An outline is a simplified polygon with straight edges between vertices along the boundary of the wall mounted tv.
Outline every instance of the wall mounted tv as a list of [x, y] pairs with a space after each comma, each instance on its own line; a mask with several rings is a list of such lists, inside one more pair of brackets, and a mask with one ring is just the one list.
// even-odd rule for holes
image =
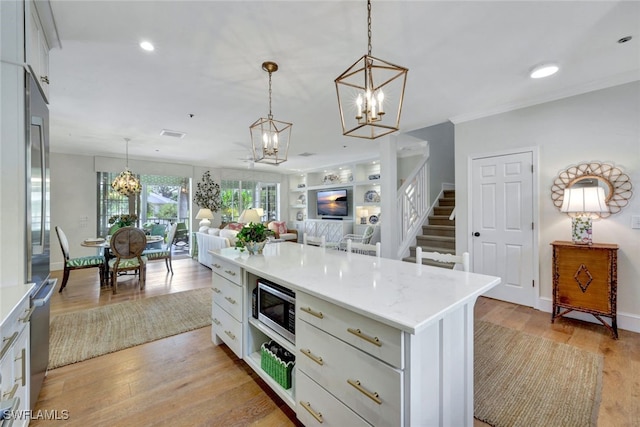
[[348, 206], [347, 189], [337, 189], [333, 190], [317, 191], [317, 216], [336, 217], [341, 217], [348, 216]]

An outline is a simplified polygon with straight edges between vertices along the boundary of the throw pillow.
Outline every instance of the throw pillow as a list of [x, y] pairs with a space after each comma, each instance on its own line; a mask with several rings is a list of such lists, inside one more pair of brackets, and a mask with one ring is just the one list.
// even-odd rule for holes
[[243, 224], [239, 223], [229, 223], [226, 228], [230, 230], [240, 231], [244, 226]]
[[282, 221], [273, 221], [272, 223], [275, 230], [278, 234], [282, 234], [287, 233], [287, 229], [286, 222]]
[[223, 237], [228, 239], [231, 247], [234, 247], [236, 242], [236, 237], [238, 233], [238, 231], [237, 230], [223, 229], [221, 230], [220, 231], [220, 237]]
[[219, 236], [220, 232], [220, 229], [216, 228], [210, 228], [207, 230], [209, 235]]

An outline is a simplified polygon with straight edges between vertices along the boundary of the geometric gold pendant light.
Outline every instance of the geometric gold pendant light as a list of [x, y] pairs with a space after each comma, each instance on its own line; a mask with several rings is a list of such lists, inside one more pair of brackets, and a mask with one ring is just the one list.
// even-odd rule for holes
[[278, 66], [275, 62], [267, 61], [262, 64], [262, 69], [269, 73], [269, 113], [267, 118], [260, 118], [250, 126], [253, 154], [254, 161], [264, 163], [276, 165], [286, 161], [288, 153], [292, 123], [280, 121], [273, 118], [271, 106], [272, 100], [272, 74], [278, 70]]
[[335, 79], [336, 88], [341, 119], [343, 135], [369, 139], [374, 139], [398, 130], [400, 125], [400, 119], [408, 69], [371, 56], [372, 49], [371, 38], [371, 1], [368, 0], [368, 53], [361, 58]]

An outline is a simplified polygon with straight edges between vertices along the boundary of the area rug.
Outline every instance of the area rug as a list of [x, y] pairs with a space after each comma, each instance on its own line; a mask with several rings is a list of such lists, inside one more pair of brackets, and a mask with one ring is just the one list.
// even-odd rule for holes
[[524, 426], [529, 427], [544, 426], [583, 427], [596, 425], [601, 392], [603, 358], [597, 354], [487, 322], [476, 321], [475, 329], [474, 410], [475, 418], [497, 427], [508, 427]]
[[204, 288], [142, 299], [122, 302], [60, 315], [53, 317], [50, 324], [50, 353], [49, 370], [148, 342], [207, 326], [211, 324], [211, 289]]

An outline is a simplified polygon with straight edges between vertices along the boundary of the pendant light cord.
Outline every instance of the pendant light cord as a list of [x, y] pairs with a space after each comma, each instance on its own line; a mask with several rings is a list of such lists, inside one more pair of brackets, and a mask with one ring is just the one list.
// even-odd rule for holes
[[367, 6], [368, 12], [368, 22], [367, 20], [368, 28], [368, 56], [371, 56], [372, 50], [372, 45], [371, 38], [372, 40], [371, 21], [371, 2], [372, 1], [368, 0]]

